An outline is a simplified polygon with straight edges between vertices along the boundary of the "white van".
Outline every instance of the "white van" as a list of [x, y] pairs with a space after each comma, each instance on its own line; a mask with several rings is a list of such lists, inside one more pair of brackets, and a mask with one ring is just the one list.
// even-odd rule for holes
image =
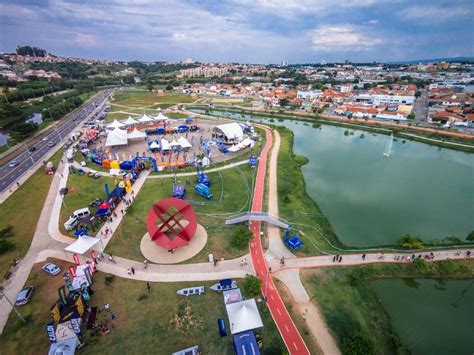
[[73, 230], [77, 225], [78, 223], [78, 218], [76, 217], [70, 217], [69, 220], [64, 223], [64, 226], [67, 231]]
[[76, 210], [75, 210], [71, 216], [71, 218], [75, 218], [80, 219], [84, 218], [90, 215], [90, 212], [88, 207]]

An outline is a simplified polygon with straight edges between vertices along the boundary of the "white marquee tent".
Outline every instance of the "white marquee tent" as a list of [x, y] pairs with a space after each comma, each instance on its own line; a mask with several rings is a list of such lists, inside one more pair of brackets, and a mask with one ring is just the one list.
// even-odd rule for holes
[[138, 121], [129, 116], [126, 120], [122, 122], [123, 124], [127, 126], [131, 126], [137, 124], [138, 122]]
[[164, 121], [168, 120], [168, 117], [167, 117], [160, 112], [154, 119], [157, 121]]
[[184, 149], [188, 149], [192, 147], [191, 143], [185, 138], [181, 136], [180, 138], [179, 136], [178, 142], [180, 146]]
[[171, 147], [174, 148], [172, 147], [177, 147], [181, 145], [174, 139], [170, 144]]
[[138, 122], [143, 123], [149, 123], [155, 121], [152, 118], [145, 114], [143, 114], [141, 118], [138, 119]]
[[231, 334], [234, 334], [263, 327], [263, 323], [259, 314], [255, 300], [252, 298], [244, 301], [228, 304], [226, 305], [226, 309], [229, 320], [231, 330]]
[[74, 242], [66, 247], [64, 250], [71, 253], [81, 254], [82, 255], [94, 247], [99, 243], [100, 243], [100, 239], [88, 236], [81, 236]]
[[150, 144], [149, 148], [152, 149], [159, 149], [160, 147], [160, 145], [155, 141], [154, 141]]
[[240, 124], [235, 122], [231, 122], [233, 123], [228, 123], [217, 126], [213, 128], [213, 132], [218, 138], [222, 138], [225, 142], [230, 143], [236, 143], [241, 141], [244, 139], [244, 135], [243, 130]]
[[166, 139], [162, 138], [160, 142], [161, 144], [161, 150], [169, 150], [171, 149], [171, 145], [170, 144]]
[[112, 123], [107, 126], [108, 129], [112, 129], [124, 127], [124, 125], [125, 124], [121, 123], [115, 119]]
[[108, 133], [106, 141], [105, 146], [127, 145], [128, 142], [127, 137], [127, 133], [126, 131], [119, 128], [115, 128], [114, 130], [109, 133]]
[[127, 134], [127, 139], [142, 139], [147, 137], [146, 133], [144, 132], [139, 131], [136, 127], [132, 132], [128, 133]]

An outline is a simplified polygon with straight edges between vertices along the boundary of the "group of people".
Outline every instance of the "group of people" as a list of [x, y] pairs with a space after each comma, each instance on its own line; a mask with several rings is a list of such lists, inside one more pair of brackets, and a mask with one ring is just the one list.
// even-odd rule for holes
[[341, 262], [342, 260], [342, 256], [340, 255], [336, 255], [334, 256], [333, 257], [333, 262]]
[[247, 260], [248, 259], [244, 258], [240, 260], [240, 265], [241, 267], [249, 265], [248, 264]]
[[[111, 330], [115, 328], [114, 322], [116, 318], [115, 314], [111, 309], [109, 304], [105, 304], [98, 308], [98, 314], [96, 320], [91, 327], [91, 336], [104, 335], [109, 334]], [[99, 319], [99, 315], [102, 315], [101, 319]], [[88, 311], [91, 311], [90, 307]], [[105, 314], [101, 313], [105, 311]]]

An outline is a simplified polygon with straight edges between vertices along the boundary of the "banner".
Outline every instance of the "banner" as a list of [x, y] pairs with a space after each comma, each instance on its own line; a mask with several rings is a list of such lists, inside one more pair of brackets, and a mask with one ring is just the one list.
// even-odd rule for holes
[[84, 268], [84, 273], [86, 278], [89, 285], [92, 285], [92, 273], [90, 269], [91, 268], [86, 268], [85, 270]]
[[55, 325], [54, 321], [51, 321], [45, 325], [45, 330], [47, 334], [49, 340], [51, 344], [55, 343], [57, 342]]
[[60, 313], [59, 308], [57, 304], [55, 304], [51, 309], [51, 316], [55, 324], [59, 323], [60, 319]]
[[71, 291], [73, 290], [73, 286], [71, 277], [69, 273], [65, 273], [63, 277], [64, 280], [67, 288], [68, 288], [70, 292]]
[[65, 286], [61, 286], [58, 290], [59, 298], [61, 302], [65, 305], [67, 304], [66, 288]]
[[80, 338], [82, 334], [81, 329], [81, 319], [78, 315], [78, 317], [71, 318], [70, 321], [71, 327], [74, 332], [78, 338]]
[[70, 275], [72, 275], [73, 278], [76, 277], [76, 270], [74, 266], [70, 265], [69, 267], [69, 271]]
[[90, 296], [88, 292], [88, 286], [86, 282], [85, 282], [81, 284], [81, 294], [84, 299], [84, 300], [88, 301], [90, 300]]
[[73, 258], [76, 264], [79, 265], [80, 265], [80, 263], [77, 253], [74, 253], [73, 256]]
[[82, 317], [84, 314], [85, 310], [85, 306], [83, 301], [81, 297], [78, 297], [76, 301], [75, 302], [76, 309], [80, 316]]

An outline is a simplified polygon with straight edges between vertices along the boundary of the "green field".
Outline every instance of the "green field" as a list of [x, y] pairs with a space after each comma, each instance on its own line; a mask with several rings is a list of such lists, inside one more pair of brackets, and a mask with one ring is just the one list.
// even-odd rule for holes
[[[232, 236], [237, 226], [224, 226], [224, 220], [229, 214], [248, 210], [251, 199], [252, 184], [254, 170], [243, 164], [239, 169], [234, 168], [208, 174], [211, 181], [211, 190], [214, 195], [213, 199], [208, 201], [194, 192], [195, 176], [178, 178], [178, 182], [186, 185], [186, 199], [198, 202], [209, 202], [214, 205], [195, 205], [194, 209], [198, 215], [198, 220], [206, 229], [208, 233], [208, 241], [204, 249], [198, 255], [186, 262], [205, 262], [209, 253], [213, 253], [218, 258], [235, 258], [247, 251], [237, 249], [232, 246]], [[128, 210], [122, 222], [114, 234], [112, 241], [108, 245], [106, 251], [116, 255], [139, 261], [144, 260], [140, 250], [140, 242], [146, 231], [146, 218], [149, 210], [153, 203], [171, 196], [173, 178], [149, 179], [146, 182]], [[251, 192], [247, 191], [246, 181]], [[203, 214], [213, 214], [213, 216], [207, 216]]]
[[[116, 316], [115, 327], [108, 335], [90, 338], [88, 330], [85, 337], [86, 347], [78, 353], [103, 354], [144, 354], [149, 353], [166, 354], [199, 344], [203, 354], [229, 354], [233, 353], [230, 331], [222, 295], [207, 289], [204, 295], [185, 298], [176, 294], [177, 289], [199, 285], [209, 286], [214, 282], [174, 283], [152, 283], [152, 292], [148, 294], [145, 282], [117, 278], [109, 287], [104, 284], [104, 274], [100, 272], [94, 275], [93, 294], [90, 306], [100, 306], [108, 302]], [[31, 303], [18, 309], [28, 321], [24, 325], [12, 312], [0, 341], [0, 346], [4, 354], [46, 354], [49, 346], [48, 339], [43, 327], [50, 319], [50, 307], [57, 299], [57, 290], [64, 282], [61, 276], [51, 277], [40, 269], [41, 264], [36, 264], [26, 284], [35, 286], [35, 292]], [[259, 333], [263, 340], [263, 354], [283, 354], [285, 348], [269, 312], [266, 307], [258, 303], [264, 327]], [[229, 335], [223, 339], [218, 335], [217, 318], [224, 318]], [[68, 265], [64, 262], [52, 260], [66, 270]], [[136, 300], [140, 294], [147, 294], [148, 298], [141, 301]], [[248, 298], [240, 280], [239, 281], [243, 295]], [[178, 317], [182, 325], [178, 327], [174, 321]], [[98, 313], [98, 319], [102, 320], [103, 313]]]
[[[9, 268], [12, 261], [18, 253], [23, 257], [29, 248], [41, 212], [52, 180], [52, 176], [45, 174], [42, 166], [16, 191], [0, 206], [0, 229], [11, 224], [13, 227], [14, 236], [7, 239], [15, 244], [15, 249], [4, 254], [0, 255], [0, 276], [3, 276]], [[56, 166], [62, 154], [62, 151], [59, 151], [50, 159]]]
[[[105, 199], [105, 183], [107, 182], [111, 191], [114, 185], [114, 180], [115, 179], [101, 176], [100, 178], [96, 179], [89, 177], [85, 174], [81, 176], [76, 173], [69, 175], [67, 183], [68, 192], [64, 197], [64, 202], [61, 209], [59, 224], [60, 231], [67, 235], [73, 236], [73, 231], [67, 232], [64, 228], [64, 224], [69, 218], [73, 211], [78, 209], [87, 207], [90, 202], [96, 198]], [[89, 235], [95, 236], [97, 231], [89, 230]], [[92, 214], [95, 212], [96, 208], [94, 207], [89, 207]]]
[[[381, 278], [403, 278], [407, 279], [420, 278], [474, 278], [474, 260], [454, 261], [450, 260], [432, 263], [424, 263], [420, 266], [415, 263], [405, 264], [375, 264], [362, 266], [344, 267], [329, 267], [302, 271], [302, 280], [311, 298], [319, 308], [329, 328], [340, 345], [353, 334], [362, 334], [371, 341], [376, 354], [402, 354], [408, 351], [392, 328], [390, 321], [369, 285], [369, 280]], [[371, 354], [368, 350], [365, 354]], [[345, 349], [342, 345], [343, 354]]]

